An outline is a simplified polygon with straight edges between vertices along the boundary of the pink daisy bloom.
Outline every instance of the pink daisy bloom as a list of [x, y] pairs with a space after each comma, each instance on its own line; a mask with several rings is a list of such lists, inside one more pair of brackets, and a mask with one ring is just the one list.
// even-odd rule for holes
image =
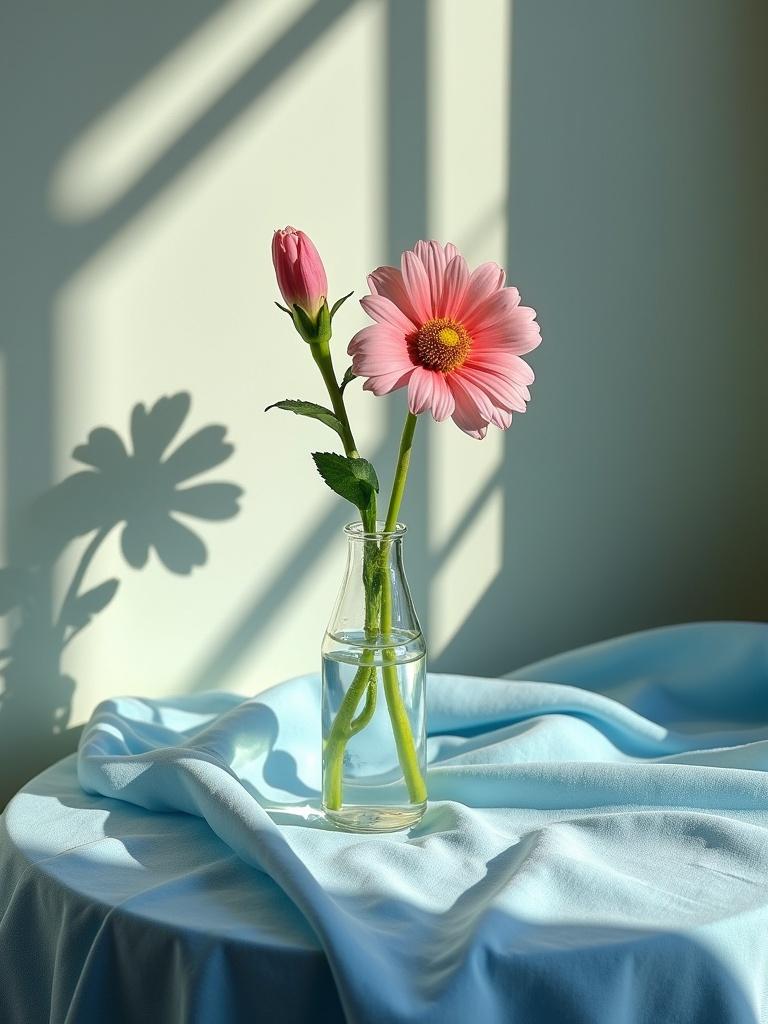
[[521, 357], [540, 345], [541, 338], [534, 309], [520, 305], [520, 295], [515, 287], [504, 287], [505, 273], [497, 263], [486, 262], [471, 272], [455, 245], [421, 241], [402, 255], [401, 268], [380, 267], [367, 277], [371, 292], [360, 303], [375, 323], [359, 331], [349, 344], [353, 373], [367, 379], [363, 387], [379, 396], [407, 386], [409, 408], [415, 415], [429, 409], [437, 422], [451, 416], [456, 424], [471, 437], [484, 438], [489, 423], [506, 430], [511, 424], [513, 413], [525, 411], [535, 373]]

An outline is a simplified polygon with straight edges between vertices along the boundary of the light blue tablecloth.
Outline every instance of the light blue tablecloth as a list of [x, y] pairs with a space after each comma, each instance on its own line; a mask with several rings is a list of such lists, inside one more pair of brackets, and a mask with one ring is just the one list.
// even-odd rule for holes
[[722, 623], [669, 628], [612, 641], [548, 660], [501, 680], [431, 675], [429, 682], [430, 807], [423, 823], [408, 833], [379, 837], [352, 836], [326, 827], [316, 812], [319, 778], [319, 684], [315, 675], [288, 682], [250, 700], [219, 693], [162, 701], [128, 698], [103, 702], [84, 732], [77, 767], [71, 758], [42, 774], [15, 798], [3, 818], [0, 839], [0, 1020], [3, 1024], [173, 1022], [328, 1021], [565, 1024], [755, 1024], [768, 1016], [768, 625]]

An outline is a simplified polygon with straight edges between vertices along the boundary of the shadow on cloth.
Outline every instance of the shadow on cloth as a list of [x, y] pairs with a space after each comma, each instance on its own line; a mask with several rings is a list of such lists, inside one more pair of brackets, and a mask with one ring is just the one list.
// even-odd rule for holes
[[[743, 990], [715, 954], [686, 935], [593, 923], [540, 923], [487, 905], [512, 881], [527, 857], [534, 835], [486, 862], [486, 874], [440, 915], [399, 899], [372, 899], [372, 894], [327, 893], [352, 921], [374, 917], [381, 923], [376, 935], [392, 954], [380, 962], [378, 976], [367, 1009], [350, 997], [346, 984], [339, 986], [320, 940], [294, 904], [268, 876], [241, 860], [196, 817], [175, 813], [145, 815], [122, 801], [79, 795], [71, 761], [68, 794], [53, 797], [42, 776], [24, 790], [77, 812], [97, 811], [102, 815], [101, 832], [110, 855], [102, 854], [102, 881], [90, 852], [78, 866], [78, 850], [24, 873], [1, 911], [0, 936], [59, 934], [56, 972], [49, 957], [24, 958], [24, 943], [4, 941], [12, 985], [3, 986], [0, 1003], [13, 1020], [14, 1006], [49, 1013], [51, 1005], [79, 1019], [106, 1019], [123, 1024], [150, 1017], [166, 1021], [251, 1019], [254, 1013], [302, 1024], [308, 1017], [329, 1022], [395, 1020], [559, 1021], [563, 1024], [650, 1024], [674, 1020], [686, 1024], [759, 1024]], [[402, 957], [421, 984], [414, 991], [395, 971]], [[361, 950], [358, 992], [366, 992], [370, 966]], [[478, 971], [487, 979], [478, 1002], [476, 983]], [[108, 899], [98, 900], [100, 884], [108, 885]], [[387, 994], [387, 1007], [376, 1002], [383, 989]], [[443, 827], [445, 818], [438, 813], [432, 826]]]

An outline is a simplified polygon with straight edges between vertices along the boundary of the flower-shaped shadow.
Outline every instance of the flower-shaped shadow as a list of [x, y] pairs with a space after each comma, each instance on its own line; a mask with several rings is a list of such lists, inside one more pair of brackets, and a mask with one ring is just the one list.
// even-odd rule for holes
[[[113, 577], [84, 590], [85, 578], [100, 547], [113, 530], [121, 526], [121, 548], [127, 563], [138, 570], [146, 565], [152, 548], [163, 565], [173, 573], [186, 575], [208, 559], [204, 540], [188, 526], [190, 520], [226, 520], [237, 514], [241, 489], [231, 482], [189, 482], [227, 460], [234, 450], [222, 425], [206, 425], [172, 448], [191, 406], [190, 395], [182, 393], [159, 399], [150, 409], [138, 403], [131, 412], [129, 449], [115, 430], [104, 426], [93, 429], [86, 442], [74, 449], [73, 457], [88, 468], [72, 474], [33, 502], [19, 535], [14, 564], [0, 569], [0, 616], [10, 616], [10, 645], [0, 652], [0, 677], [4, 683], [0, 698], [0, 776], [10, 788], [0, 787], [0, 807], [20, 782], [71, 748], [76, 738], [67, 729], [76, 681], [62, 672], [61, 655], [68, 644], [114, 600], [120, 581]], [[53, 565], [70, 543], [89, 535], [58, 611], [54, 606], [51, 581]]]
[[173, 513], [205, 520], [225, 520], [237, 514], [241, 489], [232, 483], [204, 482], [182, 488], [181, 484], [221, 464], [232, 454], [233, 446], [225, 441], [225, 427], [213, 425], [200, 429], [167, 455], [167, 451], [191, 407], [189, 395], [182, 393], [162, 398], [149, 410], [142, 404], [136, 405], [132, 412], [130, 429], [133, 452], [129, 453], [119, 435], [111, 428], [101, 427], [92, 430], [86, 443], [74, 449], [73, 458], [94, 468], [69, 478], [83, 494], [89, 492], [94, 511], [100, 510], [101, 526], [125, 522], [120, 542], [126, 561], [135, 568], [143, 568], [152, 547], [170, 572], [185, 574], [206, 561], [206, 550], [203, 541]]

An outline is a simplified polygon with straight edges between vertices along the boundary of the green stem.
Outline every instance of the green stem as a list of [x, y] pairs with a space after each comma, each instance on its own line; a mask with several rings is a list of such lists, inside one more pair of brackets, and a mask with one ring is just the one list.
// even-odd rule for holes
[[[396, 665], [386, 663], [383, 667], [383, 685], [400, 764], [408, 790], [410, 799], [413, 804], [421, 804], [427, 800], [427, 789], [421, 770], [409, 719], [402, 698]], [[383, 652], [385, 660], [394, 660], [394, 651], [388, 649]]]
[[[375, 711], [377, 694], [377, 673], [373, 662], [373, 651], [365, 650], [363, 661], [343, 699], [332, 725], [324, 753], [325, 761], [325, 805], [332, 810], [341, 809], [343, 797], [343, 756], [348, 740], [368, 724]], [[427, 799], [426, 787], [420, 769], [411, 727], [401, 695], [393, 648], [389, 648], [382, 652], [386, 663], [382, 669], [385, 695], [400, 763], [412, 803], [420, 803]], [[350, 426], [341, 390], [337, 382], [328, 342], [311, 344], [312, 354], [324, 380], [335, 414], [342, 425], [342, 439], [347, 457], [358, 458], [359, 454]], [[395, 477], [384, 529], [388, 533], [394, 530], [405, 489], [417, 417], [409, 412], [404, 426]], [[388, 563], [390, 544], [384, 540], [381, 549], [381, 594], [380, 615], [381, 633], [387, 637], [392, 631], [392, 594]], [[376, 604], [371, 588], [366, 585], [366, 631], [375, 631], [375, 624], [370, 620]], [[376, 532], [376, 505], [361, 513], [365, 531]], [[355, 718], [355, 712], [364, 694], [367, 699], [362, 712]]]
[[[324, 805], [330, 810], [340, 810], [343, 802], [343, 761], [346, 745], [350, 738], [365, 727], [373, 716], [376, 708], [378, 683], [373, 648], [365, 648], [362, 653], [360, 665], [344, 697], [333, 721], [323, 754], [324, 762]], [[374, 644], [378, 625], [378, 610], [374, 582], [365, 574], [365, 627], [367, 639]], [[369, 553], [368, 542], [364, 541], [366, 548], [365, 558], [376, 557], [379, 553], [372, 544], [373, 552]], [[365, 705], [360, 714], [354, 717], [357, 708], [365, 693]]]
[[311, 352], [325, 383], [334, 413], [341, 423], [343, 432], [342, 439], [346, 455], [350, 458], [360, 458], [351, 429], [342, 393], [337, 380], [328, 342], [318, 342], [310, 344]]
[[[377, 674], [373, 663], [373, 652], [365, 650], [362, 657], [362, 663], [343, 699], [332, 725], [324, 752], [325, 770], [324, 797], [326, 806], [333, 810], [341, 809], [343, 786], [343, 757], [348, 740], [367, 725], [375, 711], [377, 699]], [[342, 393], [334, 369], [329, 342], [310, 343], [311, 352], [323, 378], [334, 412], [342, 426], [342, 440], [347, 458], [360, 458], [351, 428]], [[366, 632], [375, 632], [377, 615], [374, 596], [366, 585]], [[360, 512], [365, 532], [376, 533], [376, 506], [375, 495], [370, 507]], [[364, 693], [366, 698], [364, 708], [358, 716], [353, 717]], [[369, 560], [371, 555], [366, 544], [365, 561]]]
[[[343, 765], [344, 752], [348, 739], [366, 723], [355, 728], [355, 723], [365, 715], [370, 698], [366, 701], [366, 708], [357, 719], [353, 719], [357, 707], [364, 694], [370, 691], [373, 651], [367, 650], [363, 651], [363, 663], [359, 668], [343, 699], [334, 719], [324, 752], [325, 771], [324, 776], [324, 803], [329, 810], [340, 810], [342, 805]], [[375, 668], [373, 672], [375, 684]]]
[[413, 441], [418, 416], [409, 411], [407, 415], [402, 434], [396, 470], [389, 504], [384, 528], [385, 532], [392, 532], [395, 528], [406, 485]]
[[365, 705], [362, 712], [351, 722], [349, 727], [350, 735], [354, 735], [363, 729], [370, 721], [374, 714], [376, 709], [378, 692], [376, 672], [375, 666], [369, 670], [369, 681], [366, 693]]
[[[423, 803], [427, 798], [427, 790], [421, 771], [409, 719], [403, 701], [395, 662], [395, 651], [391, 648], [386, 648], [383, 653], [385, 663], [383, 667], [383, 685], [400, 763], [412, 803]], [[406, 486], [417, 416], [409, 411], [403, 428], [396, 470], [384, 529], [386, 534], [393, 532], [397, 523], [400, 507]], [[380, 624], [382, 637], [389, 637], [392, 632], [392, 600], [391, 577], [388, 567], [389, 553], [391, 542], [384, 539], [381, 546], [382, 569], [382, 584]]]

